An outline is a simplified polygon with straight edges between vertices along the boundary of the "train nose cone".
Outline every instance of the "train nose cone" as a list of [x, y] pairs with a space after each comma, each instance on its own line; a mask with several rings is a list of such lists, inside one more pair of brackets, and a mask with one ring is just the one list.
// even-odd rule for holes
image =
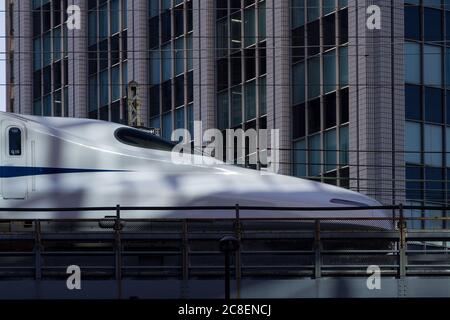
[[[370, 207], [382, 206], [379, 202], [367, 196], [345, 189], [330, 185], [283, 175], [265, 174], [248, 170], [244, 171], [238, 171], [234, 174], [229, 175], [225, 186], [228, 200], [227, 205], [239, 203], [240, 206], [277, 207], [312, 208], [334, 208], [338, 210], [307, 210], [303, 211], [263, 210], [257, 212], [258, 216], [265, 217], [284, 217], [331, 218], [335, 217], [339, 218], [362, 219], [353, 221], [357, 225], [368, 225], [385, 229], [392, 229], [392, 221], [375, 219], [388, 219], [392, 218], [392, 213], [384, 210], [375, 210]], [[373, 221], [367, 220], [376, 217]], [[344, 210], [351, 207], [351, 210]]]

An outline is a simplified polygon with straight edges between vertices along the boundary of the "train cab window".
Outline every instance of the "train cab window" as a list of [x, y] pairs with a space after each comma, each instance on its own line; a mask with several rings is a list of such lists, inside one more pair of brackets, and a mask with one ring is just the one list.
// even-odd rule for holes
[[128, 128], [123, 127], [116, 130], [115, 135], [116, 138], [119, 142], [136, 147], [142, 148], [159, 150], [164, 151], [172, 151], [175, 145], [168, 141], [162, 139], [150, 133], [143, 130]]
[[11, 127], [8, 132], [9, 138], [9, 155], [12, 156], [21, 156], [22, 154], [22, 130], [16, 127]]

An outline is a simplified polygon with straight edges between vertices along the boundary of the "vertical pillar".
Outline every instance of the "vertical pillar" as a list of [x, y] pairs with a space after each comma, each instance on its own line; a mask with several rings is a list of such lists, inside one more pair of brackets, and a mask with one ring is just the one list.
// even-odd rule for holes
[[[403, 37], [403, 15], [402, 10], [403, 2], [399, 0], [349, 0], [349, 72], [350, 94], [350, 175], [352, 188], [375, 198], [385, 204], [404, 201], [404, 182], [405, 178], [403, 154], [404, 146], [404, 85], [403, 44], [397, 40]], [[381, 9], [381, 30], [369, 30], [366, 24], [369, 15], [366, 11], [371, 4], [378, 5]]]
[[266, 17], [267, 31], [267, 125], [268, 129], [280, 129], [280, 137], [279, 146], [275, 146], [271, 145], [271, 148], [276, 148], [280, 149], [279, 166], [279, 173], [287, 175], [291, 173], [291, 155], [292, 143], [290, 131], [291, 127], [290, 106], [291, 102], [290, 77], [291, 73], [290, 56], [290, 0], [267, 0], [267, 13]]
[[[68, 0], [68, 6], [73, 5], [77, 6], [81, 9], [80, 24], [80, 29], [69, 30], [66, 23], [63, 24], [63, 28], [67, 28], [68, 59], [68, 114], [64, 116], [84, 118], [87, 117], [88, 101], [88, 36], [87, 0]], [[68, 8], [62, 8], [65, 12]]]
[[[144, 126], [148, 126], [149, 122], [148, 115], [149, 114], [148, 109], [149, 105], [148, 103], [149, 73], [147, 45], [148, 41], [148, 0], [135, 0], [131, 1], [128, 1], [127, 14], [128, 26], [127, 40], [128, 56], [128, 82], [135, 81], [138, 83], [138, 92], [140, 104], [139, 116]], [[150, 30], [150, 32], [154, 32], [154, 30]]]
[[194, 89], [194, 121], [202, 121], [203, 131], [212, 128], [216, 128], [216, 115], [215, 54], [216, 39], [215, 30], [215, 1], [193, 0], [193, 62], [194, 68], [193, 83]]
[[13, 24], [14, 32], [17, 36], [14, 40], [14, 63], [13, 72], [15, 81], [14, 94], [14, 103], [13, 112], [24, 114], [32, 114], [33, 96], [33, 89], [32, 85], [33, 73], [33, 51], [32, 30], [33, 26], [32, 17], [32, 1], [15, 1], [13, 11]]

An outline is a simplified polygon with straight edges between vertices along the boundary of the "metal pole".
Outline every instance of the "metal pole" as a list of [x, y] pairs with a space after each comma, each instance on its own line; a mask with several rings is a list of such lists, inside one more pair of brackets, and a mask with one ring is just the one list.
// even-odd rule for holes
[[188, 235], [188, 223], [185, 219], [183, 222], [182, 229], [183, 234], [182, 237], [182, 264], [183, 262], [182, 269], [183, 267], [182, 273], [182, 277], [184, 281], [187, 281], [189, 276], [189, 256]]
[[121, 241], [121, 232], [120, 209], [120, 205], [116, 205], [116, 219], [114, 227], [115, 234], [116, 250], [116, 272], [117, 290], [118, 290], [117, 294], [117, 298], [120, 300], [122, 297], [122, 264]]
[[[237, 294], [237, 298], [240, 299], [242, 269], [241, 262], [241, 248], [239, 247], [236, 251], [235, 259], [236, 269], [236, 276]], [[236, 210], [235, 208], [236, 213], [235, 230], [235, 235], [238, 241], [241, 242], [242, 236], [241, 234], [242, 230], [240, 219], [240, 213], [239, 204], [236, 204]]]
[[314, 272], [314, 276], [316, 279], [321, 278], [321, 263], [322, 265], [321, 256], [321, 249], [320, 224], [320, 220], [316, 220], [315, 223], [315, 238], [314, 253], [315, 257]]
[[230, 301], [231, 297], [231, 293], [230, 286], [231, 280], [230, 259], [231, 253], [235, 253], [239, 248], [240, 244], [237, 238], [233, 236], [224, 236], [219, 242], [220, 247], [220, 251], [224, 253], [225, 257], [225, 299]]
[[406, 223], [404, 219], [404, 211], [403, 204], [399, 204], [399, 212], [400, 216], [399, 221], [399, 228], [400, 234], [399, 245], [399, 277], [402, 278], [406, 277], [406, 266], [407, 262], [406, 249]]
[[226, 300], [230, 300], [231, 299], [230, 284], [231, 280], [230, 263], [230, 254], [231, 253], [227, 252], [225, 254], [225, 298]]
[[35, 220], [35, 243], [34, 247], [35, 255], [35, 276], [36, 280], [41, 280], [42, 276], [41, 259], [41, 229], [40, 222], [39, 220]]

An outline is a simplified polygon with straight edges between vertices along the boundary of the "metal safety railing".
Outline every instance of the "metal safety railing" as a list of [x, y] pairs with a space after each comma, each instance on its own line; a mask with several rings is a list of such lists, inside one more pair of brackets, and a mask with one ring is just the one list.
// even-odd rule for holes
[[[100, 279], [116, 279], [119, 287], [123, 279], [131, 278], [172, 279], [220, 279], [224, 277], [225, 256], [219, 242], [225, 236], [233, 236], [239, 244], [230, 256], [230, 276], [239, 283], [242, 279], [346, 277], [366, 275], [368, 266], [378, 266], [383, 275], [403, 278], [410, 276], [450, 276], [450, 230], [443, 227], [425, 230], [407, 228], [410, 221], [430, 221], [436, 225], [445, 226], [450, 217], [408, 217], [407, 210], [450, 210], [446, 207], [392, 206], [345, 208], [252, 207], [235, 205], [228, 207], [123, 207], [71, 208], [1, 208], [0, 212], [113, 212], [114, 216], [97, 219], [0, 219], [0, 279], [17, 278], [52, 279], [66, 277], [67, 266], [79, 265], [85, 278]], [[201, 218], [173, 219], [133, 219], [123, 218], [123, 212], [142, 211], [209, 211], [230, 211], [230, 218], [214, 219]], [[242, 212], [265, 211], [299, 211], [308, 212], [308, 217], [290, 218], [250, 218]], [[355, 217], [352, 212], [366, 210], [392, 210], [392, 217]], [[339, 217], [314, 217], [314, 212], [340, 212]]]

